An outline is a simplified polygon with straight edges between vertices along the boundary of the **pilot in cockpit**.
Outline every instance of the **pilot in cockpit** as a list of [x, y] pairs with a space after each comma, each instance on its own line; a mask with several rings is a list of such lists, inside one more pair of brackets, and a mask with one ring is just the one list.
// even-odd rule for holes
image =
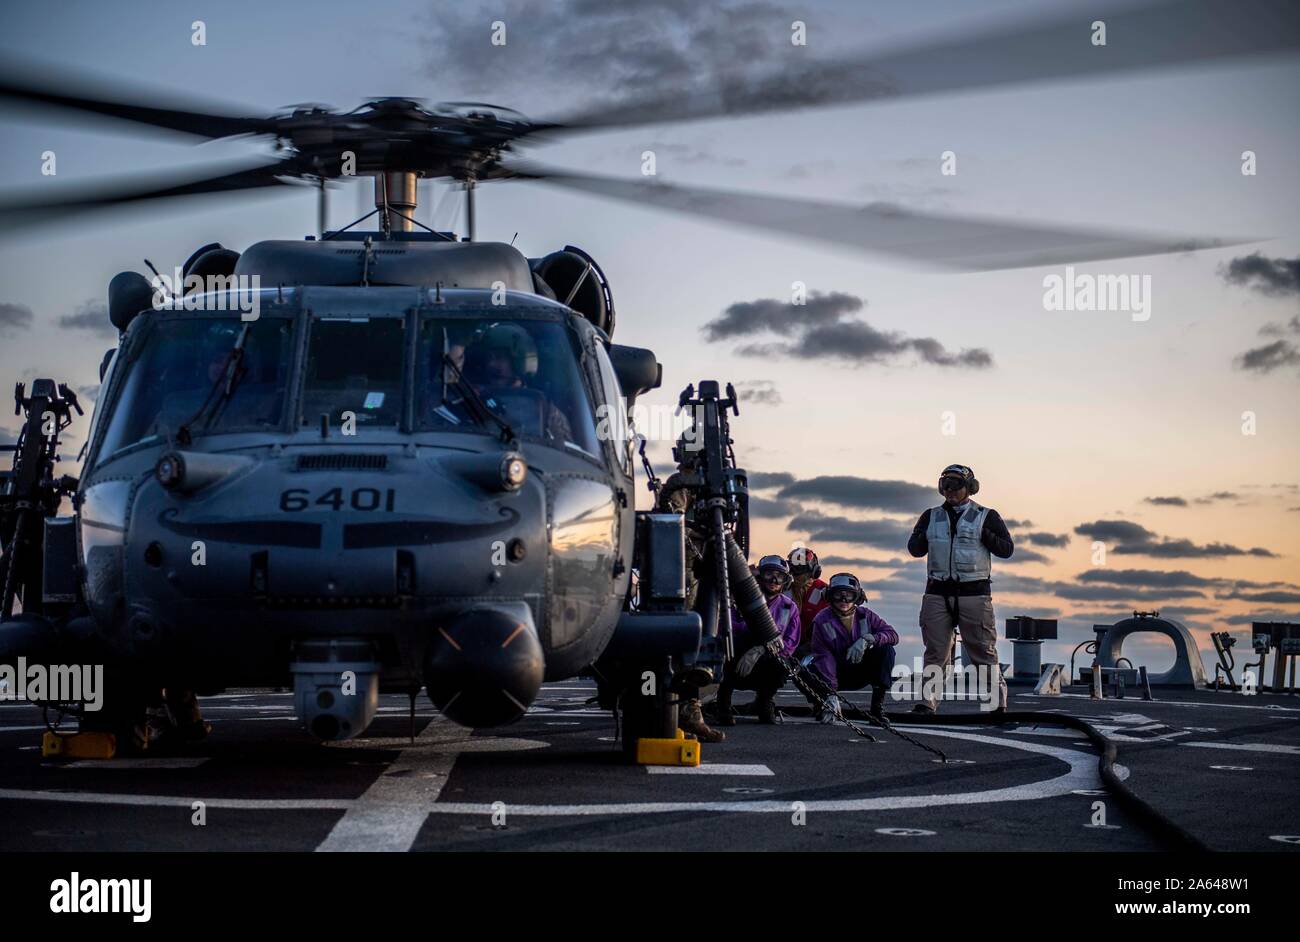
[[[518, 324], [496, 322], [477, 331], [464, 343], [448, 342], [448, 356], [461, 371], [464, 378], [487, 402], [489, 407], [501, 414], [524, 434], [542, 435], [560, 445], [572, 440], [571, 426], [562, 411], [538, 387], [540, 359], [537, 346], [527, 329]], [[447, 404], [456, 406], [461, 396], [449, 388]], [[453, 370], [444, 366], [444, 375], [449, 383], [454, 381]]]

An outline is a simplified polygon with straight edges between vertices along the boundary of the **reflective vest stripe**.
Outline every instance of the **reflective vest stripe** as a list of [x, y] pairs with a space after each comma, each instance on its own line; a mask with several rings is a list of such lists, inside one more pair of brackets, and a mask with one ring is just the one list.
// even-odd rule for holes
[[989, 510], [971, 500], [968, 507], [957, 520], [956, 533], [952, 532], [947, 512], [943, 506], [931, 510], [927, 537], [929, 544], [927, 567], [929, 577], [938, 580], [977, 581], [991, 579], [991, 555], [980, 539]]

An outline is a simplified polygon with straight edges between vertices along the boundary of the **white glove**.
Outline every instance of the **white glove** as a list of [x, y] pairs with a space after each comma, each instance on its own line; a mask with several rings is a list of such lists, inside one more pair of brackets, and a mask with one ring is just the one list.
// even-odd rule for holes
[[736, 672], [739, 677], [746, 677], [752, 672], [758, 661], [767, 650], [766, 646], [758, 645], [750, 648], [739, 657], [736, 664]]
[[873, 647], [876, 641], [874, 634], [868, 633], [858, 639], [849, 649], [847, 653], [847, 659], [849, 663], [856, 664], [861, 662], [865, 653], [869, 648]]
[[833, 695], [825, 699], [822, 711], [818, 718], [820, 723], [825, 724], [831, 724], [841, 717], [840, 706], [840, 702], [837, 696]]

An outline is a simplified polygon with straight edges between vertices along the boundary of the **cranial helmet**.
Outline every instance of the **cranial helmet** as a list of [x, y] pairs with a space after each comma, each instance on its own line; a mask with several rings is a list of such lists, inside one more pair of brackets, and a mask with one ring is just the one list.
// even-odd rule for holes
[[809, 548], [803, 547], [796, 547], [790, 551], [787, 558], [790, 571], [795, 575], [809, 574], [815, 579], [820, 577], [822, 570], [817, 554]]
[[768, 555], [761, 558], [757, 567], [757, 576], [760, 583], [768, 573], [779, 572], [782, 577], [782, 589], [788, 587], [792, 581], [789, 567], [786, 560], [778, 555]]
[[943, 479], [949, 477], [959, 477], [964, 479], [968, 495], [972, 496], [979, 491], [979, 483], [970, 467], [958, 464], [951, 464], [942, 471], [939, 479], [940, 483], [939, 493], [943, 494], [942, 485]]
[[492, 355], [509, 356], [515, 375], [521, 379], [533, 378], [538, 371], [539, 361], [537, 346], [528, 331], [519, 324], [496, 322], [485, 327], [467, 354], [472, 351], [476, 364], [485, 362]]
[[855, 604], [862, 604], [866, 602], [866, 595], [857, 577], [850, 573], [838, 573], [831, 576], [826, 593], [828, 599], [832, 598], [838, 590], [852, 590], [856, 595]]

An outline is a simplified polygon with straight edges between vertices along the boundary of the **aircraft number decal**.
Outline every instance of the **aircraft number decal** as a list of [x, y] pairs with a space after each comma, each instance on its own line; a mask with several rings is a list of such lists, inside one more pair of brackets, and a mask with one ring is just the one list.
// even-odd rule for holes
[[280, 510], [287, 512], [299, 512], [314, 508], [324, 508], [335, 511], [347, 509], [359, 511], [394, 511], [395, 501], [395, 489], [389, 488], [384, 490], [368, 487], [353, 488], [349, 493], [338, 487], [334, 487], [313, 498], [312, 492], [305, 488], [295, 488], [282, 491], [279, 498]]

